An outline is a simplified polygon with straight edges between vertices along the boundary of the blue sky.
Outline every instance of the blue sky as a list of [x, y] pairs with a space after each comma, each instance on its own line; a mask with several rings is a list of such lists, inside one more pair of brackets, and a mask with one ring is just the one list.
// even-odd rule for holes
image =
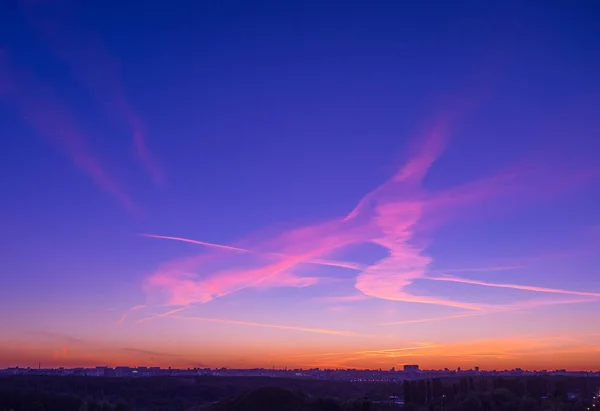
[[[164, 352], [163, 362], [209, 361], [209, 365], [271, 366], [266, 350], [275, 351], [278, 364], [317, 365], [320, 352], [346, 352], [343, 358], [323, 358], [323, 365], [373, 367], [398, 365], [405, 357], [354, 355], [357, 350], [388, 350], [428, 341], [417, 352], [427, 352], [431, 366], [449, 366], [496, 345], [515, 348], [481, 360], [481, 366], [544, 366], [541, 356], [527, 350], [561, 353], [556, 366], [578, 368], [585, 352], [600, 368], [600, 352], [588, 350], [597, 337], [585, 335], [585, 321], [595, 318], [600, 289], [597, 277], [600, 222], [598, 179], [600, 72], [598, 7], [589, 2], [506, 4], [502, 2], [345, 2], [104, 2], [6, 1], [0, 16], [0, 100], [2, 219], [0, 299], [9, 333], [0, 343], [11, 356], [0, 359], [3, 366], [12, 358], [35, 363], [42, 357], [55, 364], [125, 363], [151, 361], [125, 347]], [[584, 335], [576, 343], [530, 348], [536, 337]], [[202, 245], [138, 235], [143, 233], [211, 243]], [[173, 354], [182, 337], [187, 343], [185, 361]], [[244, 361], [230, 352], [242, 349], [256, 354]], [[35, 344], [30, 333], [45, 333], [48, 342]], [[251, 329], [256, 343], [239, 339]], [[378, 324], [410, 321], [397, 327]], [[63, 346], [77, 341], [64, 356]], [[558, 330], [552, 318], [564, 318]]]

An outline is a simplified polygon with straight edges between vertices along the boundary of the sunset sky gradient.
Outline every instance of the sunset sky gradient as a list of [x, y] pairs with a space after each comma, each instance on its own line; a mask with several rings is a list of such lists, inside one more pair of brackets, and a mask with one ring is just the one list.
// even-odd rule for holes
[[459, 367], [600, 370], [600, 26], [600, 7], [592, 2], [470, 2], [291, 2], [193, 1], [139, 2], [52, 0], [13, 0], [1, 4], [0, 16], [0, 118], [2, 142], [0, 221], [0, 367], [127, 365], [187, 367], [282, 367], [389, 368], [415, 362], [423, 368]]

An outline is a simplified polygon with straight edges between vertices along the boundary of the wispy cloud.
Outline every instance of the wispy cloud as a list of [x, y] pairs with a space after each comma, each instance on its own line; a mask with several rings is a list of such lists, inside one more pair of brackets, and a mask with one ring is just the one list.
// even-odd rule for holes
[[77, 11], [77, 7], [72, 4], [67, 7], [58, 3], [41, 2], [37, 0], [22, 0], [22, 6], [28, 21], [39, 34], [42, 41], [46, 43], [51, 51], [71, 69], [74, 75], [104, 109], [108, 113], [128, 126], [132, 137], [134, 152], [148, 173], [150, 173], [156, 183], [164, 183], [164, 174], [147, 145], [145, 128], [141, 119], [126, 96], [119, 72], [119, 64], [99, 36], [90, 29], [89, 25]]
[[119, 319], [116, 322], [119, 324], [123, 323], [129, 314], [133, 312], [141, 309], [146, 308], [146, 305], [135, 305], [123, 313]]
[[[421, 250], [408, 244], [413, 237], [414, 227], [421, 217], [424, 197], [418, 182], [441, 151], [447, 120], [445, 116], [425, 138], [419, 153], [395, 174], [391, 180], [366, 196], [346, 218], [304, 227], [289, 231], [256, 247], [261, 250], [277, 247], [276, 253], [281, 260], [256, 269], [238, 270], [217, 274], [201, 280], [195, 280], [174, 270], [160, 271], [149, 278], [149, 284], [165, 289], [173, 295], [169, 302], [174, 305], [209, 301], [216, 297], [228, 294], [250, 286], [256, 286], [266, 280], [276, 283], [283, 274], [298, 264], [320, 259], [336, 250], [352, 244], [370, 242], [378, 244], [388, 249], [390, 255], [374, 265], [365, 268], [356, 279], [356, 288], [367, 296], [399, 301], [437, 304], [472, 309], [480, 309], [474, 304], [430, 297], [412, 296], [403, 290], [414, 280], [424, 276], [430, 258], [423, 255]], [[299, 285], [300, 281], [295, 284], [286, 280], [286, 285]]]
[[279, 329], [286, 330], [299, 331], [322, 334], [327, 334], [343, 336], [358, 336], [359, 334], [349, 331], [343, 331], [324, 329], [303, 327], [284, 325], [278, 325], [261, 323], [217, 318], [196, 317], [180, 316], [173, 316], [173, 318], [205, 322], [209, 322], [230, 324], [254, 327], [259, 327]]
[[331, 303], [344, 303], [360, 301], [367, 300], [373, 298], [363, 294], [354, 294], [356, 295], [338, 296], [321, 297], [314, 299], [316, 300]]
[[10, 64], [7, 55], [0, 50], [0, 78], [4, 79], [10, 85], [0, 96], [6, 98], [14, 107], [21, 118], [38, 134], [64, 151], [73, 163], [90, 177], [96, 185], [119, 201], [126, 209], [137, 214], [139, 210], [110, 173], [106, 170], [98, 159], [93, 155], [88, 142], [88, 138], [77, 126], [69, 110], [54, 94], [50, 88], [39, 82], [32, 74], [17, 72]]
[[179, 312], [189, 309], [190, 307], [184, 306], [186, 307], [181, 307], [174, 309], [168, 311], [160, 314], [158, 314], [151, 316], [142, 318], [136, 321], [137, 323], [141, 323], [156, 319], [161, 318], [167, 317]]
[[286, 271], [275, 277], [269, 277], [257, 281], [254, 286], [258, 288], [289, 287], [301, 287], [299, 288], [315, 285], [320, 282], [322, 282], [322, 278], [314, 277], [300, 276], [296, 275], [292, 272]]
[[[162, 267], [148, 278], [147, 291], [168, 294], [168, 304], [181, 305], [207, 302], [249, 287], [274, 286], [301, 287], [319, 283], [316, 278], [290, 275], [307, 263], [330, 264], [328, 257], [348, 246], [369, 243], [378, 245], [387, 250], [387, 255], [369, 266], [355, 267], [359, 272], [355, 279], [355, 287], [364, 297], [408, 303], [428, 304], [465, 309], [475, 313], [489, 313], [509, 309], [521, 309], [553, 304], [584, 302], [590, 299], [538, 299], [521, 301], [510, 306], [478, 303], [455, 298], [416, 294], [409, 288], [416, 280], [443, 279], [430, 275], [438, 271], [430, 269], [432, 258], [419, 240], [437, 226], [462, 215], [473, 216], [477, 207], [488, 206], [492, 199], [495, 205], [502, 199], [516, 197], [526, 199], [544, 198], [582, 184], [594, 174], [585, 168], [568, 172], [557, 167], [559, 178], [555, 179], [551, 168], [544, 165], [537, 167], [529, 161], [493, 175], [456, 186], [435, 191], [426, 189], [423, 180], [443, 151], [457, 123], [457, 116], [451, 113], [443, 113], [432, 121], [426, 131], [417, 141], [408, 159], [390, 179], [363, 197], [346, 216], [317, 224], [308, 225], [281, 233], [266, 240], [248, 239], [243, 244], [252, 244], [252, 248], [227, 246], [175, 237], [147, 235], [154, 237], [194, 243], [216, 249], [207, 256], [195, 257]], [[227, 257], [217, 253], [217, 249], [269, 256], [251, 268], [216, 270], [206, 264], [211, 258], [222, 262], [227, 266]], [[596, 293], [570, 292], [531, 286], [527, 290], [542, 293], [557, 293], [596, 297]], [[521, 268], [519, 264], [488, 267], [472, 271], [495, 271]], [[513, 285], [484, 283], [497, 288], [517, 288]], [[452, 316], [434, 319], [438, 321], [457, 317]], [[415, 321], [435, 321], [428, 319]]]

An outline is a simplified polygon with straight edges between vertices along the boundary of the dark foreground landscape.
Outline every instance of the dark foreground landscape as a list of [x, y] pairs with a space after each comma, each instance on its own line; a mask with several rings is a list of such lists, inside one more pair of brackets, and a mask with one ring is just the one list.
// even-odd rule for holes
[[399, 382], [346, 382], [257, 377], [158, 377], [141, 379], [80, 377], [26, 376], [0, 377], [0, 411], [161, 411], [361, 411], [392, 409], [414, 411], [591, 411], [600, 410], [600, 404], [596, 403], [600, 381], [599, 377], [563, 377], [545, 376], [523, 377], [481, 377], [447, 378]]

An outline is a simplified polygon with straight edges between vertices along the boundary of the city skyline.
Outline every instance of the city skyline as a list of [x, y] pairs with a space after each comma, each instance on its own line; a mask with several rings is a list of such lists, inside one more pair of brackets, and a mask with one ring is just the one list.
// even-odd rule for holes
[[2, 5], [0, 30], [9, 40], [0, 49], [0, 127], [5, 155], [0, 168], [2, 234], [0, 238], [0, 368], [45, 364], [50, 368], [132, 365], [214, 368], [329, 368], [386, 369], [416, 363], [425, 369], [462, 368], [600, 370], [600, 252], [600, 95], [599, 10], [589, 5], [516, 5], [347, 3], [343, 6], [316, 3], [194, 4], [187, 2], [139, 7], [112, 2], [46, 2], [23, 0]]
[[[26, 367], [16, 366], [4, 368], [0, 368], [0, 373], [16, 374], [23, 373], [52, 375], [57, 372], [66, 375], [74, 373], [91, 376], [134, 376], [138, 373], [147, 373], [143, 376], [175, 375], [195, 373], [199, 375], [229, 375], [233, 374], [240, 375], [258, 373], [273, 373], [273, 375], [285, 375], [289, 373], [303, 372], [332, 372], [336, 373], [355, 372], [359, 373], [370, 372], [380, 375], [397, 375], [401, 377], [418, 377], [429, 378], [433, 375], [443, 376], [458, 375], [468, 376], [483, 375], [495, 375], [499, 376], [506, 375], [516, 376], [523, 375], [591, 375], [600, 374], [600, 371], [555, 369], [528, 370], [519, 367], [511, 369], [483, 369], [478, 366], [466, 369], [459, 367], [452, 369], [447, 367], [438, 369], [421, 369], [417, 364], [400, 364], [399, 368], [394, 367], [390, 369], [346, 368], [290, 368], [286, 367], [280, 368], [274, 366], [269, 368], [259, 367], [251, 368], [203, 367], [192, 367], [182, 368], [139, 365], [131, 366], [125, 365], [115, 366], [99, 365], [87, 367], [60, 367], [44, 368], [40, 361], [37, 367]], [[310, 373], [301, 375], [309, 377]], [[115, 371], [118, 375], [111, 375]]]

